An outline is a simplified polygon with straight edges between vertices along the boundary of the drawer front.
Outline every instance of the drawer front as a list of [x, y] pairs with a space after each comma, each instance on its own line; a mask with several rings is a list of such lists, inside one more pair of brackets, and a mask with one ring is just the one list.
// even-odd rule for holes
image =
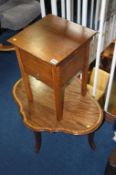
[[62, 81], [62, 85], [63, 85], [68, 81], [74, 76], [82, 69], [83, 65], [84, 58], [83, 57], [84, 53], [83, 55], [83, 48], [80, 49], [80, 50], [74, 53], [69, 57], [62, 63], [61, 62], [60, 69], [60, 75], [62, 78], [61, 77]]
[[49, 64], [43, 61], [42, 61], [38, 58], [22, 50], [20, 50], [21, 57], [22, 63], [23, 63], [25, 72], [26, 72], [31, 75], [47, 84], [47, 85], [52, 87], [52, 66]]

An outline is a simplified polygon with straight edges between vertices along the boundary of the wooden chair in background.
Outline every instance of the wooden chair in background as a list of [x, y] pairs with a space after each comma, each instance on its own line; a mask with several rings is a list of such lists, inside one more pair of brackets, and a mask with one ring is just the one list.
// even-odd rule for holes
[[[98, 75], [98, 79], [97, 88], [95, 99], [100, 102], [103, 98], [105, 94], [109, 78], [109, 73], [108, 73], [103, 70], [99, 69]], [[94, 77], [95, 73], [95, 69], [94, 67], [91, 73], [89, 83], [87, 85], [87, 89], [89, 94], [92, 96], [93, 91]]]
[[100, 67], [102, 69], [105, 71], [110, 72], [110, 71], [112, 60], [114, 48], [114, 42], [111, 43], [111, 44], [107, 46], [101, 54]]

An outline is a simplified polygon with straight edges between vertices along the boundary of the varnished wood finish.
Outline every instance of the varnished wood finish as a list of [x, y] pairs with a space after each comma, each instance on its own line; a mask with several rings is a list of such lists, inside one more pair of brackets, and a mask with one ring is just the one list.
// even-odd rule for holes
[[34, 132], [35, 140], [35, 150], [37, 154], [40, 150], [41, 146], [41, 133], [39, 132]]
[[62, 62], [59, 67], [59, 75], [61, 78], [61, 83], [63, 87], [66, 83], [67, 82], [74, 76], [75, 76], [77, 72], [81, 70], [84, 66], [83, 64], [84, 60], [82, 59], [84, 59], [83, 54], [84, 56], [84, 47], [80, 47], [82, 48], [78, 50], [72, 54], [68, 57], [67, 58], [67, 59]]
[[61, 76], [59, 74], [59, 67], [53, 66], [52, 70], [53, 78], [54, 89], [55, 99], [56, 113], [56, 115], [59, 122], [62, 118], [63, 114], [64, 97], [64, 88], [62, 88], [61, 81]]
[[40, 80], [45, 83], [51, 87], [53, 87], [53, 82], [52, 73], [51, 69], [52, 71], [52, 65], [45, 62], [43, 62], [32, 55], [20, 49], [20, 54], [23, 66], [24, 67], [24, 71]]
[[56, 63], [58, 64], [65, 59], [70, 55], [73, 53], [89, 40], [92, 36], [96, 34], [96, 32], [90, 29], [77, 24], [72, 22], [53, 15], [49, 15], [44, 18], [38, 22], [29, 26], [8, 40], [10, 42], [14, 45], [24, 50], [38, 58], [39, 58], [44, 61], [50, 63], [51, 59], [55, 58], [58, 62]]
[[8, 40], [11, 43], [16, 46], [17, 50], [18, 50], [17, 55], [19, 63], [20, 67], [24, 81], [26, 80], [25, 84], [28, 97], [29, 101], [32, 97], [30, 98], [31, 94], [28, 81], [27, 80], [27, 74], [32, 75], [54, 89], [55, 98], [56, 114], [58, 121], [62, 119], [63, 115], [64, 95], [64, 87], [71, 78], [76, 75], [77, 72], [83, 69], [82, 91], [82, 95], [86, 95], [87, 69], [88, 71], [89, 47], [90, 41], [96, 32], [92, 30], [61, 18], [52, 15], [48, 15], [48, 16], [44, 18], [38, 22], [29, 27], [28, 27]]
[[88, 66], [89, 58], [89, 44], [91, 43], [87, 43], [84, 48], [84, 60], [82, 70], [82, 85], [81, 92], [83, 96], [85, 96], [87, 91], [87, 86], [86, 86], [88, 79], [88, 68], [89, 64]]
[[19, 65], [21, 72], [24, 82], [26, 90], [26, 94], [28, 99], [29, 110], [30, 108], [32, 100], [33, 102], [33, 97], [32, 92], [30, 86], [29, 77], [25, 70], [24, 65], [22, 62], [20, 53], [20, 49], [16, 48], [16, 52], [18, 60]]
[[95, 131], [100, 125], [103, 119], [102, 111], [99, 105], [93, 98], [88, 95], [84, 96], [81, 95], [81, 88], [80, 82], [76, 77], [72, 80], [71, 84], [66, 87], [65, 91], [64, 102], [63, 114], [63, 118], [60, 122], [56, 118], [55, 112], [54, 93], [53, 89], [50, 88], [46, 85], [40, 81], [39, 81], [34, 78], [30, 77], [30, 82], [33, 94], [33, 101], [31, 107], [31, 117], [29, 114], [28, 102], [27, 101], [24, 85], [22, 80], [20, 80], [14, 85], [13, 90], [13, 95], [15, 99], [19, 106], [23, 121], [26, 126], [38, 132], [44, 131], [53, 132], [63, 132], [76, 135], [83, 135], [91, 133]]

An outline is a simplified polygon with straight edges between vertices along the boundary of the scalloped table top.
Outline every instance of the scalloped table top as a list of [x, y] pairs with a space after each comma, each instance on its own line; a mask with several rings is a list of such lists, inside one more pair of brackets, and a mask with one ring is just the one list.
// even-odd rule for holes
[[101, 124], [103, 120], [103, 114], [100, 106], [96, 100], [88, 95], [84, 96], [81, 95], [81, 83], [76, 77], [69, 83], [65, 89], [64, 101], [63, 118], [61, 121], [57, 121], [55, 110], [54, 97], [53, 89], [52, 89], [43, 83], [36, 79], [32, 77], [30, 77], [30, 82], [33, 94], [34, 99], [31, 105], [30, 109], [29, 110], [27, 99], [25, 92], [24, 84], [22, 79], [18, 80], [15, 84], [13, 88], [13, 95], [19, 107], [22, 118], [25, 125], [35, 131], [62, 132], [77, 135], [83, 135], [91, 133], [95, 131]]

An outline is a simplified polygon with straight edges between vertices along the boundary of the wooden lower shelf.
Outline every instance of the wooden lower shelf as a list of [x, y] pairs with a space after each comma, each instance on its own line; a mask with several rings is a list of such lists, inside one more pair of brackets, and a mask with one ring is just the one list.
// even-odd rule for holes
[[93, 98], [88, 95], [88, 93], [84, 98], [81, 94], [81, 85], [79, 80], [78, 80], [76, 76], [71, 83], [65, 88], [64, 106], [63, 113], [63, 118], [61, 121], [57, 121], [55, 112], [54, 95], [54, 91], [46, 85], [38, 80], [34, 78], [30, 77], [30, 82], [33, 94], [34, 99], [30, 107], [30, 112], [29, 114], [29, 109], [27, 101], [27, 97], [26, 97], [24, 85], [22, 79], [16, 82], [16, 83], [13, 88], [13, 95], [16, 101], [19, 106], [23, 121], [26, 126], [34, 130], [40, 132], [40, 131], [57, 132], [63, 132], [72, 134], [77, 135], [83, 135], [88, 134], [93, 132], [99, 127], [103, 120], [103, 114], [101, 109], [97, 101]]

